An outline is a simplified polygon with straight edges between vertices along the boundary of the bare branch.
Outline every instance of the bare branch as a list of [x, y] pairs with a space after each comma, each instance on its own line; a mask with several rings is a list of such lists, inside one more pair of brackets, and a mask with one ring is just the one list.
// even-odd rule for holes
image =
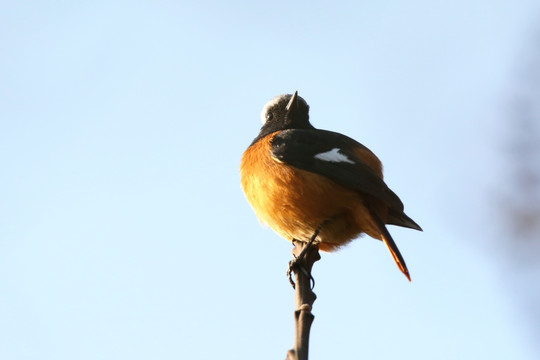
[[311, 312], [313, 304], [316, 299], [316, 294], [312, 291], [311, 282], [312, 278], [311, 271], [314, 263], [320, 259], [318, 246], [298, 241], [293, 241], [294, 247], [292, 253], [296, 260], [293, 269], [295, 276], [295, 313], [294, 311], [295, 322], [294, 343], [293, 348], [288, 351], [286, 360], [308, 360], [309, 338], [311, 325], [314, 319], [314, 315]]

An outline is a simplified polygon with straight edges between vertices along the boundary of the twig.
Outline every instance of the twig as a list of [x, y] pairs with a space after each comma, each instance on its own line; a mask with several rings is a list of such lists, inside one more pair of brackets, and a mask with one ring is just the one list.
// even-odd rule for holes
[[292, 252], [297, 261], [294, 264], [293, 270], [295, 275], [295, 313], [294, 311], [295, 322], [294, 343], [293, 348], [288, 351], [286, 360], [308, 360], [309, 337], [311, 325], [315, 317], [311, 312], [313, 304], [316, 299], [316, 296], [311, 287], [311, 271], [314, 263], [320, 259], [318, 246], [298, 241], [293, 241], [294, 248]]

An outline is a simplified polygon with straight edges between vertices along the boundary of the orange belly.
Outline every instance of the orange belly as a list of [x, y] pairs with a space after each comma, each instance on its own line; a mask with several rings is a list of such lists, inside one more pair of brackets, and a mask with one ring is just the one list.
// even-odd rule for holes
[[[266, 224], [281, 236], [289, 240], [308, 241], [318, 227], [324, 224], [317, 238], [321, 250], [330, 251], [347, 243], [364, 232], [377, 239], [381, 238], [376, 224], [372, 220], [363, 195], [339, 185], [325, 177], [281, 163], [270, 155], [271, 149], [269, 140], [265, 138], [248, 148], [242, 157], [241, 168], [241, 183], [245, 194], [260, 221]], [[376, 210], [381, 213], [380, 205]], [[368, 204], [372, 210], [374, 204]]]

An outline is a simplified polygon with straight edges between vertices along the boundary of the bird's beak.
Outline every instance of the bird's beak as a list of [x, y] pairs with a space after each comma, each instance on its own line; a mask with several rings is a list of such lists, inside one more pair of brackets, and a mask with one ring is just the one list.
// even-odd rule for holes
[[286, 107], [286, 111], [290, 112], [289, 111], [294, 108], [297, 108], [297, 91], [295, 91], [289, 102]]

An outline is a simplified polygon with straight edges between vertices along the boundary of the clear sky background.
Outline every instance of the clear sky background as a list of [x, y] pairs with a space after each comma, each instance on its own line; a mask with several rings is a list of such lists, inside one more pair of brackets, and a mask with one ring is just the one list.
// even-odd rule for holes
[[6, 360], [39, 359], [282, 359], [293, 342], [293, 293], [285, 275], [292, 245], [260, 225], [240, 190], [238, 169], [241, 154], [260, 129], [259, 111], [272, 96], [297, 90], [311, 106], [311, 121], [317, 127], [342, 132], [370, 147], [383, 161], [388, 185], [403, 199], [407, 213], [425, 229], [423, 233], [397, 228], [390, 229], [408, 264], [413, 281], [408, 284], [381, 243], [364, 237], [336, 254], [324, 254], [313, 270], [317, 282], [310, 359], [535, 359], [535, 338], [527, 328], [526, 317], [502, 261], [492, 217], [493, 190], [505, 186], [501, 177], [505, 131], [509, 126], [508, 109], [524, 54], [538, 28], [540, 5], [537, 0], [495, 1], [361, 1], [339, 2], [297, 1], [192, 1], [2, 1], [0, 9], [0, 358]]

